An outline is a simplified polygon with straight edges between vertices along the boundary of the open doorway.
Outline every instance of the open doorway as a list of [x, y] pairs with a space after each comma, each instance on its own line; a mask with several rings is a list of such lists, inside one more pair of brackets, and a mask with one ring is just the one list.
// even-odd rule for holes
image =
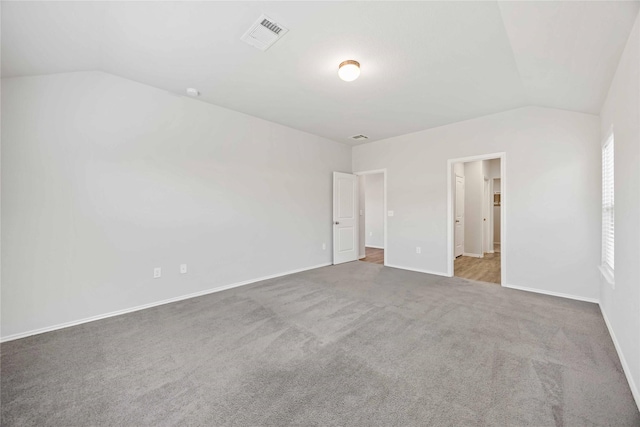
[[478, 281], [500, 284], [504, 283], [504, 259], [502, 251], [503, 235], [501, 228], [504, 222], [503, 203], [504, 167], [505, 155], [501, 153], [491, 155], [449, 160], [449, 225], [449, 239], [450, 275]]
[[361, 261], [384, 265], [386, 258], [386, 175], [384, 170], [357, 173], [358, 177], [359, 191], [359, 258]]

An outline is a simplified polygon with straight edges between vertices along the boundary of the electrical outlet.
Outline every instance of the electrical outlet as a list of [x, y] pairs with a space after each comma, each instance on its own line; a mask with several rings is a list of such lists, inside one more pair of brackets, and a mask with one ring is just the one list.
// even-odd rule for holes
[[421, 254], [421, 247], [416, 247], [416, 252], [417, 254]]
[[161, 276], [161, 268], [159, 267], [155, 268], [154, 269], [153, 274], [153, 278], [160, 278]]
[[323, 243], [322, 245], [322, 249], [325, 250], [326, 250], [326, 243]]
[[388, 213], [388, 217], [392, 217], [394, 216], [394, 212], [393, 210], [389, 210]]
[[182, 274], [186, 274], [187, 272], [187, 264], [181, 264], [180, 267], [180, 273]]
[[370, 238], [373, 234], [373, 232], [370, 231], [369, 234]]

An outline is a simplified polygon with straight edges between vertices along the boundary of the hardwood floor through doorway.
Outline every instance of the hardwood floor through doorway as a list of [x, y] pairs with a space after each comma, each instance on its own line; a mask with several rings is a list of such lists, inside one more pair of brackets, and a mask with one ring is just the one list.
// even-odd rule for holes
[[478, 258], [465, 256], [461, 256], [455, 259], [454, 264], [454, 276], [478, 281], [501, 284], [501, 255], [499, 251], [494, 253], [485, 253], [483, 258]]
[[362, 258], [361, 261], [377, 264], [384, 265], [384, 249], [380, 249], [367, 247], [365, 249], [365, 258]]

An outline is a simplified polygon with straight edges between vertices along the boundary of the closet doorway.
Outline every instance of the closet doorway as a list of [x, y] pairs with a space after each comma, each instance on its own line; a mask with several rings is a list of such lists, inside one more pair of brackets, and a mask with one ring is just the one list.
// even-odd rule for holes
[[386, 170], [376, 170], [374, 171], [358, 172], [359, 198], [359, 258], [361, 261], [385, 265], [387, 257], [386, 238]]
[[499, 284], [503, 283], [504, 272], [503, 235], [500, 230], [504, 222], [503, 204], [504, 166], [504, 154], [491, 155], [449, 160], [450, 183], [449, 188], [449, 239], [450, 275], [471, 280]]

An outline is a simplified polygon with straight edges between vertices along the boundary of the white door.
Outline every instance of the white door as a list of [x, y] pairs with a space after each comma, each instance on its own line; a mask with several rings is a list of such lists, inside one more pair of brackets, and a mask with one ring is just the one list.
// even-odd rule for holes
[[484, 177], [484, 182], [483, 208], [483, 252], [487, 253], [491, 252], [490, 247], [489, 218], [490, 195], [488, 178]]
[[464, 177], [456, 176], [455, 199], [455, 251], [454, 253], [456, 257], [462, 255], [464, 251], [464, 188], [465, 190], [464, 181]]
[[351, 261], [356, 261], [358, 258], [358, 223], [357, 219], [358, 199], [358, 183], [356, 175], [334, 172], [333, 177], [333, 264], [338, 264]]

